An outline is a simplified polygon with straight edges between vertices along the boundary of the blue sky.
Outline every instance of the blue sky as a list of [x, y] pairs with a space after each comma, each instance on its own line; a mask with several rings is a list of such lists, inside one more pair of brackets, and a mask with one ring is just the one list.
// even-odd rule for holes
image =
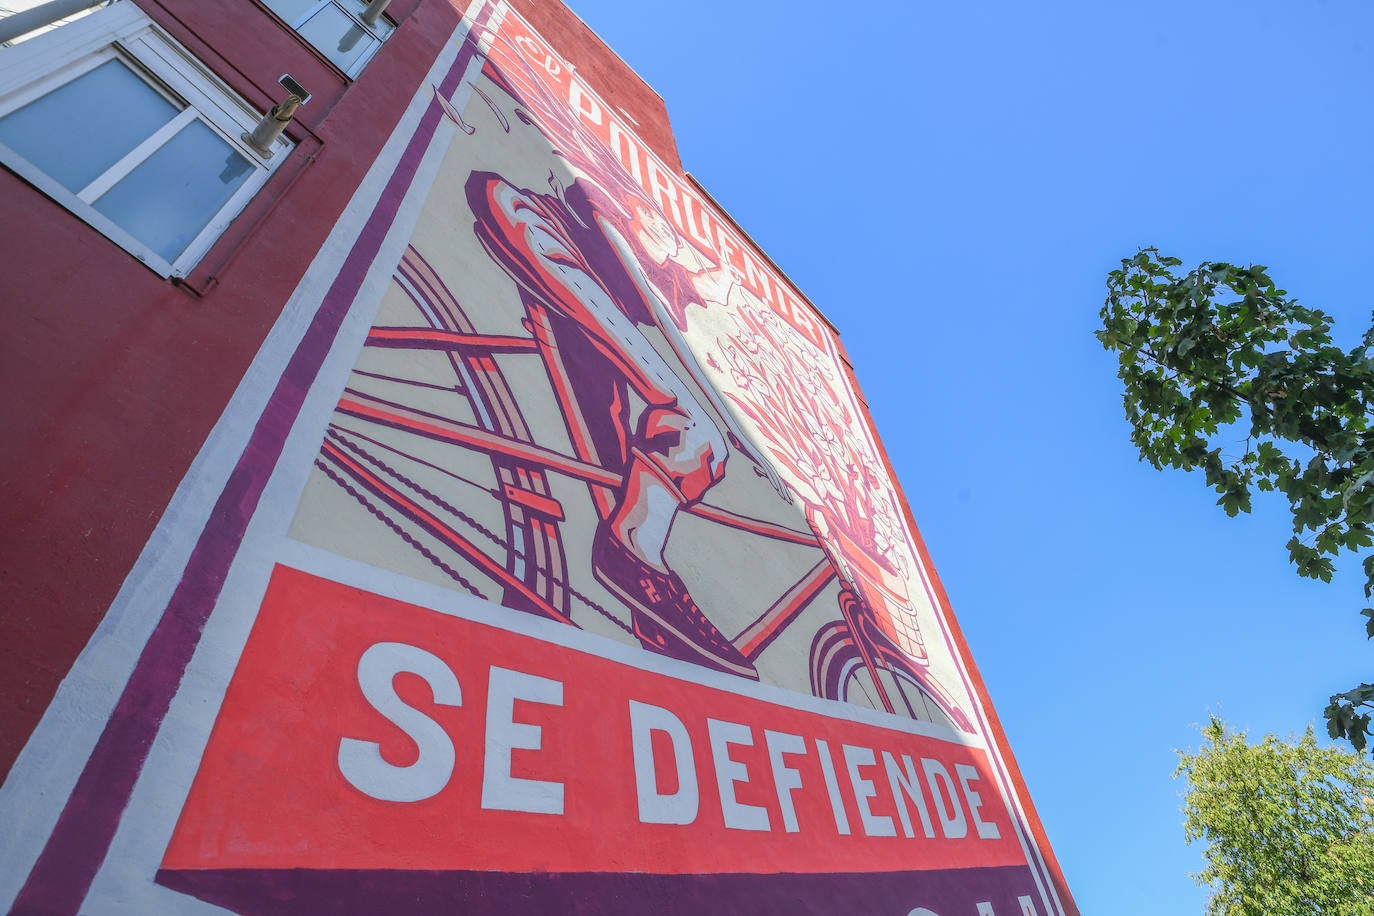
[[667, 100], [684, 163], [839, 326], [911, 504], [1083, 913], [1148, 914], [1201, 912], [1205, 895], [1188, 877], [1202, 866], [1199, 847], [1184, 847], [1174, 749], [1196, 744], [1195, 725], [1214, 712], [1255, 734], [1300, 731], [1319, 717], [1328, 694], [1374, 677], [1374, 647], [1364, 642], [1357, 564], [1330, 586], [1299, 579], [1286, 563], [1287, 519], [1281, 505], [1259, 499], [1254, 517], [1227, 519], [1197, 477], [1143, 467], [1128, 440], [1113, 359], [1093, 339], [1107, 271], [1144, 244], [1184, 258], [1266, 263], [1281, 286], [1336, 317], [1338, 338], [1352, 345], [1368, 325], [1372, 297], [1364, 271], [1374, 233], [1369, 85], [1374, 85], [1374, 7], [1354, 0], [1226, 3], [825, 3], [755, 0], [682, 6], [613, 0], [570, 0], [571, 6]]

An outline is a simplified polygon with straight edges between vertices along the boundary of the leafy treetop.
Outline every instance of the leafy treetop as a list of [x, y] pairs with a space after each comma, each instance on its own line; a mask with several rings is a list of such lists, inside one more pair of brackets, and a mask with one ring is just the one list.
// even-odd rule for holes
[[1176, 776], [1186, 776], [1185, 833], [1188, 842], [1205, 840], [1205, 869], [1193, 877], [1201, 884], [1212, 887], [1208, 916], [1371, 916], [1374, 912], [1374, 764], [1349, 750], [1318, 746], [1311, 730], [1297, 743], [1268, 736], [1253, 746], [1214, 717], [1202, 731], [1204, 743], [1197, 752], [1181, 752]]
[[[1264, 266], [1206, 262], [1183, 272], [1181, 260], [1144, 248], [1109, 274], [1098, 339], [1118, 356], [1126, 414], [1142, 459], [1158, 468], [1201, 469], [1228, 516], [1251, 511], [1252, 490], [1277, 491], [1287, 498], [1293, 524], [1287, 552], [1301, 576], [1330, 582], [1335, 557], [1344, 551], [1364, 552], [1365, 599], [1374, 595], [1374, 474], [1374, 326], [1355, 349], [1344, 351], [1332, 343], [1330, 318], [1321, 311], [1304, 307], [1273, 283]], [[1332, 697], [1325, 712], [1329, 732], [1363, 751], [1371, 732], [1374, 684], [1364, 684]], [[1374, 609], [1364, 608], [1366, 636], [1374, 639]]]

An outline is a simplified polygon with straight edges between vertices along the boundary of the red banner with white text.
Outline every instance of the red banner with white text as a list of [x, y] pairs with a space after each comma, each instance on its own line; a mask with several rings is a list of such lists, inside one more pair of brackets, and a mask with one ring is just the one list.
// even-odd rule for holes
[[238, 667], [162, 867], [169, 869], [355, 868], [527, 872], [807, 873], [907, 871], [1021, 864], [1025, 861], [981, 749], [750, 697], [393, 600], [278, 566]]

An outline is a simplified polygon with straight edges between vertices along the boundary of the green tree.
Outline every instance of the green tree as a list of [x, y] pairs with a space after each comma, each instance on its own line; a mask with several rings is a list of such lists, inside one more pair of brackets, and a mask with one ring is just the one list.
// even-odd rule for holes
[[[1363, 552], [1366, 600], [1374, 591], [1374, 466], [1374, 327], [1365, 333], [1361, 344], [1348, 352], [1332, 344], [1330, 319], [1319, 310], [1305, 308], [1272, 282], [1265, 267], [1206, 262], [1182, 272], [1180, 260], [1145, 248], [1109, 274], [1099, 340], [1118, 355], [1126, 414], [1142, 459], [1157, 468], [1201, 469], [1227, 515], [1250, 511], [1252, 490], [1277, 491], [1287, 498], [1293, 522], [1287, 551], [1300, 576], [1331, 581], [1334, 557], [1345, 551]], [[1331, 697], [1325, 712], [1329, 734], [1364, 750], [1371, 732], [1374, 684], [1364, 683]], [[1374, 609], [1364, 608], [1366, 637], [1374, 638]]]
[[1181, 752], [1176, 776], [1186, 776], [1185, 825], [1186, 841], [1205, 840], [1205, 869], [1194, 876], [1198, 883], [1212, 888], [1208, 916], [1371, 916], [1374, 912], [1374, 763], [1346, 749], [1319, 747], [1310, 728], [1297, 743], [1268, 736], [1253, 746], [1214, 717], [1202, 731], [1204, 743], [1195, 753]]

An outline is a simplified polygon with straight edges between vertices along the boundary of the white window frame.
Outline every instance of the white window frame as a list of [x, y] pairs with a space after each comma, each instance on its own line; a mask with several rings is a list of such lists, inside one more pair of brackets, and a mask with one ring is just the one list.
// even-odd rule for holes
[[[388, 28], [384, 33], [376, 26], [370, 26], [363, 22], [359, 14], [350, 9], [343, 0], [318, 0], [297, 17], [295, 21], [285, 20], [272, 6], [270, 0], [260, 0], [263, 4], [291, 28], [300, 38], [306, 44], [333, 66], [338, 67], [325, 51], [317, 46], [301, 33], [300, 28], [314, 16], [328, 6], [333, 6], [349, 18], [368, 35], [376, 40], [370, 51], [364, 54], [347, 70], [340, 69], [350, 79], [355, 78], [378, 52], [383, 44], [395, 29], [395, 25], [388, 21]], [[379, 17], [378, 23], [387, 21]]]
[[[251, 131], [262, 116], [128, 0], [123, 0], [84, 18], [14, 46], [0, 49], [0, 118], [109, 61], [118, 58], [157, 91], [183, 108], [179, 115], [140, 144], [91, 185], [77, 193], [70, 190], [1, 142], [0, 162], [164, 277], [184, 277], [188, 274], [279, 165], [293, 145], [283, 137], [273, 144], [273, 155], [266, 160], [244, 142], [240, 134]], [[168, 261], [96, 209], [91, 202], [172, 138], [189, 120], [200, 120], [244, 157], [254, 171], [173, 262]]]

